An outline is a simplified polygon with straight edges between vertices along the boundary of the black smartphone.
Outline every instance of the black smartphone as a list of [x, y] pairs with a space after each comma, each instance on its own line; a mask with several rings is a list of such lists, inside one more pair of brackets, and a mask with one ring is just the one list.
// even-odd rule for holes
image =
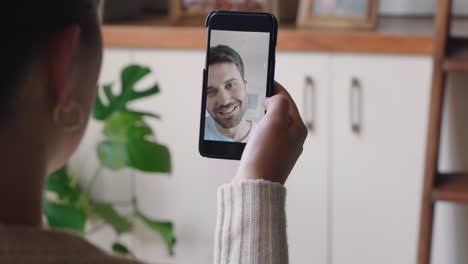
[[206, 63], [203, 73], [203, 86], [199, 146], [200, 154], [205, 157], [214, 158], [239, 160], [248, 141], [258, 123], [265, 114], [262, 101], [273, 94], [275, 65], [275, 54], [277, 39], [278, 24], [276, 19], [272, 14], [264, 13], [217, 11], [210, 14], [205, 21], [208, 32]]

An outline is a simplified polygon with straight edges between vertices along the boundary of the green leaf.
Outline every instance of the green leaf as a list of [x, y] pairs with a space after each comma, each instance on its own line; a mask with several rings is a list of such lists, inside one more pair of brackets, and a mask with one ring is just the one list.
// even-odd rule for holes
[[80, 209], [86, 213], [86, 215], [90, 215], [92, 212], [92, 208], [91, 208], [89, 195], [85, 192], [81, 192], [78, 197], [78, 198], [74, 204], [75, 207]]
[[126, 146], [125, 142], [120, 142], [115, 139], [111, 140], [105, 140], [98, 144], [97, 149], [98, 158], [103, 165], [112, 170], [117, 170], [125, 168], [129, 162], [128, 157], [126, 150]]
[[110, 101], [115, 100], [115, 96], [112, 91], [112, 84], [107, 84], [109, 85], [104, 85], [103, 88], [104, 92], [106, 96]]
[[124, 256], [130, 256], [134, 257], [134, 255], [128, 248], [128, 247], [119, 242], [114, 242], [112, 246], [112, 251], [118, 254], [120, 254]]
[[67, 204], [71, 204], [75, 202], [78, 198], [79, 194], [79, 190], [71, 186], [71, 179], [68, 175], [66, 166], [62, 167], [62, 168], [51, 174], [47, 177], [45, 186], [45, 190], [56, 193], [59, 197], [60, 201], [61, 201]]
[[157, 119], [161, 119], [160, 115], [155, 114], [147, 112], [142, 112], [132, 111], [128, 111], [128, 112], [143, 116], [151, 117]]
[[66, 165], [56, 171], [50, 174], [49, 177], [57, 178], [59, 179], [66, 180], [70, 177], [68, 177], [68, 173]]
[[109, 107], [106, 107], [102, 101], [99, 95], [99, 93], [96, 97], [96, 100], [95, 105], [93, 109], [93, 117], [97, 120], [104, 120], [111, 114], [111, 110], [113, 110]]
[[82, 209], [67, 205], [58, 204], [51, 202], [46, 199], [43, 199], [43, 210], [48, 222], [49, 226], [56, 229], [65, 229], [70, 230], [81, 233], [84, 233], [84, 230], [87, 217], [85, 213]]
[[140, 136], [153, 135], [152, 131], [149, 125], [145, 123], [141, 115], [134, 113], [124, 111], [120, 111], [113, 114], [105, 121], [105, 126], [103, 130], [103, 134], [108, 137], [120, 137], [124, 139], [129, 135], [133, 135], [139, 132], [136, 136]]
[[165, 146], [155, 143], [144, 141], [134, 140], [133, 143], [128, 145], [128, 151], [130, 159], [129, 166], [147, 172], [156, 172], [169, 173], [171, 170], [171, 161], [169, 149]]
[[128, 232], [131, 232], [133, 229], [133, 224], [126, 218], [118, 213], [111, 205], [102, 203], [98, 203], [93, 206], [93, 212], [97, 215], [101, 217], [104, 221], [110, 225], [111, 225], [118, 235]]
[[[94, 118], [101, 121], [105, 120], [114, 113], [120, 111], [132, 111], [127, 108], [128, 103], [131, 101], [146, 97], [151, 96], [160, 92], [158, 84], [154, 84], [149, 88], [143, 91], [135, 91], [135, 85], [152, 71], [148, 68], [137, 65], [130, 65], [123, 69], [121, 76], [121, 89], [120, 94], [115, 95], [112, 91], [112, 85], [106, 85], [102, 86], [105, 96], [107, 97], [108, 105], [104, 104], [98, 92], [93, 113]], [[146, 113], [145, 115], [152, 116], [154, 114]]]
[[134, 214], [134, 215], [145, 223], [148, 227], [157, 232], [162, 236], [165, 242], [168, 249], [169, 255], [172, 256], [174, 255], [174, 246], [176, 242], [176, 238], [174, 236], [174, 227], [172, 223], [170, 222], [162, 222], [153, 220], [145, 216], [141, 211], [137, 210], [136, 210]]
[[168, 148], [155, 142], [154, 135], [150, 126], [144, 121], [143, 116], [137, 113], [125, 112], [116, 112], [109, 117], [105, 122], [103, 133], [106, 137], [103, 141], [99, 143], [97, 148], [98, 156], [102, 165], [113, 170], [117, 170], [128, 167], [147, 172], [156, 172], [167, 173], [171, 171], [171, 158]]

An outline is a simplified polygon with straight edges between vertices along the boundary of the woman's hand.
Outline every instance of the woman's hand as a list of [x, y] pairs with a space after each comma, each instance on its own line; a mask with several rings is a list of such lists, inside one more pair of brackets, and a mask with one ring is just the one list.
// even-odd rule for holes
[[261, 179], [284, 184], [295, 164], [302, 152], [304, 143], [308, 133], [307, 129], [300, 115], [296, 105], [286, 90], [279, 84], [275, 82], [275, 95], [265, 99], [264, 104], [267, 113], [254, 130], [244, 151], [238, 171], [233, 181], [237, 182], [250, 179]]

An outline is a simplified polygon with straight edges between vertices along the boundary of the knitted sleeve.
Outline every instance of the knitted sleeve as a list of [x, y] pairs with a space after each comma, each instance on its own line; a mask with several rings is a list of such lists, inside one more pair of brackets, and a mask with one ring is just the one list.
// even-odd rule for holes
[[215, 264], [288, 264], [288, 250], [286, 228], [285, 201], [286, 189], [280, 184], [264, 181], [246, 181], [241, 183], [231, 184], [221, 186], [218, 191], [218, 212], [215, 242]]

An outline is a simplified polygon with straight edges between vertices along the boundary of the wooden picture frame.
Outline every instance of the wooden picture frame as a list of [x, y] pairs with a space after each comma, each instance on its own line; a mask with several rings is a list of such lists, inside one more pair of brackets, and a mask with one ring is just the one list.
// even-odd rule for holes
[[327, 28], [349, 30], [374, 30], [377, 25], [378, 14], [379, 0], [367, 0], [366, 11], [362, 16], [350, 15], [322, 15], [313, 13], [313, 5], [315, 1], [324, 1], [322, 0], [300, 0], [300, 2], [297, 19], [297, 25], [300, 27], [304, 27]]
[[[210, 5], [210, 10], [203, 11], [197, 12], [187, 12], [183, 5], [183, 0], [170, 0], [170, 20], [175, 23], [187, 25], [202, 25], [205, 21], [206, 16], [212, 11], [216, 10], [216, 1], [220, 0], [203, 0]], [[261, 10], [257, 9], [255, 10], [246, 10], [249, 11], [264, 12], [273, 13], [277, 17], [280, 22], [287, 23], [294, 23], [297, 14], [298, 0], [265, 0], [265, 7]], [[202, 0], [199, 2], [204, 2]]]

